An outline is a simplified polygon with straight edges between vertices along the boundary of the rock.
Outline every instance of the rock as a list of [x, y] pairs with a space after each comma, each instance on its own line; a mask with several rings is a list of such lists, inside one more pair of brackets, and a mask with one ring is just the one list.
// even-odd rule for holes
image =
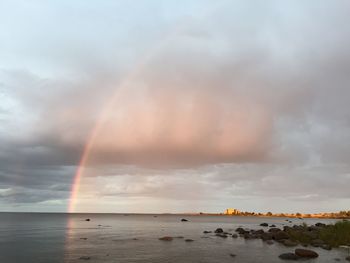
[[193, 242], [195, 240], [191, 239], [185, 239], [185, 242]]
[[229, 237], [225, 234], [221, 233], [217, 233], [216, 236], [224, 238], [225, 238]]
[[92, 259], [88, 256], [82, 256], [78, 259], [83, 260], [89, 260]]
[[84, 220], [86, 221], [92, 221], [88, 218], [86, 219]]
[[277, 226], [273, 224], [271, 225], [269, 226], [271, 227], [275, 227]]
[[268, 240], [267, 239], [266, 244], [271, 245], [275, 244], [274, 243], [272, 240]]
[[232, 238], [238, 238], [238, 235], [236, 234], [232, 234]]
[[252, 239], [253, 237], [250, 233], [247, 233], [243, 234], [244, 239]]
[[212, 231], [203, 231], [204, 234], [212, 233]]
[[350, 261], [350, 256], [347, 256], [345, 259], [345, 260]]
[[311, 245], [315, 247], [322, 247], [320, 246], [324, 245], [324, 241], [319, 239], [315, 239], [311, 241]]
[[268, 223], [261, 223], [260, 226], [267, 227], [268, 227]]
[[280, 232], [273, 233], [273, 239], [277, 241], [279, 241], [285, 239], [289, 239], [289, 235], [286, 232], [282, 231], [278, 231]]
[[89, 238], [84, 237], [79, 239], [83, 240], [87, 240]]
[[291, 228], [287, 226], [285, 227], [288, 228], [296, 230], [304, 231], [305, 229], [306, 228], [302, 225], [293, 225], [293, 227]]
[[182, 236], [176, 236], [175, 238], [181, 239], [185, 238]]
[[298, 260], [299, 258], [296, 254], [292, 253], [284, 253], [280, 255], [279, 254], [279, 258], [285, 260]]
[[307, 258], [314, 258], [318, 257], [318, 254], [314, 251], [306, 249], [302, 249], [298, 248], [299, 249], [295, 249], [295, 254], [300, 257]]
[[298, 245], [298, 243], [287, 239], [283, 241], [283, 244], [288, 247], [293, 247]]
[[181, 222], [188, 222], [188, 220], [183, 218], [182, 220], [181, 218]]
[[293, 228], [289, 226], [283, 226], [283, 231], [287, 232], [291, 230], [293, 230], [294, 226], [293, 227]]
[[268, 232], [273, 233], [279, 232], [282, 230], [278, 228], [270, 228], [268, 231]]
[[231, 257], [236, 257], [236, 254], [230, 254]]
[[251, 233], [256, 234], [261, 234], [259, 235], [264, 234], [264, 230], [260, 229], [261, 230], [252, 230]]
[[321, 244], [321, 248], [327, 250], [332, 250], [332, 247], [331, 246], [327, 244], [323, 244], [322, 246]]
[[222, 228], [217, 228], [215, 231], [215, 233], [223, 233], [224, 232]]
[[341, 259], [339, 258], [334, 258], [335, 261], [341, 261]]
[[271, 233], [265, 233], [263, 234], [262, 234], [260, 238], [265, 241], [270, 240], [272, 240], [273, 236], [273, 234]]
[[235, 230], [235, 231], [242, 235], [246, 233], [248, 233], [250, 232], [240, 227]]
[[172, 241], [173, 239], [174, 238], [169, 236], [166, 236], [159, 238], [159, 240], [164, 241]]

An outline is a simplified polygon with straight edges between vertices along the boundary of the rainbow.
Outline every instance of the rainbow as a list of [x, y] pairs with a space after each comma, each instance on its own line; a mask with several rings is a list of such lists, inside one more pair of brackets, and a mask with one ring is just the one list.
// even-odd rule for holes
[[148, 60], [160, 49], [167, 43], [171, 36], [169, 36], [157, 46], [143, 58], [139, 64], [134, 69], [131, 73], [126, 76], [117, 90], [113, 95], [102, 111], [94, 127], [91, 132], [85, 145], [75, 174], [73, 180], [70, 195], [68, 206], [68, 212], [71, 213], [75, 212], [78, 196], [80, 188], [80, 184], [86, 167], [87, 166], [89, 157], [94, 145], [97, 136], [100, 130], [107, 119], [108, 113], [116, 102], [119, 96], [119, 91], [126, 87], [129, 82], [134, 79], [135, 75], [139, 72], [145, 67]]
[[[87, 166], [90, 154], [100, 130], [105, 122], [107, 118], [108, 113], [115, 104], [117, 99], [119, 96], [119, 91], [126, 87], [129, 82], [145, 67], [150, 58], [151, 58], [168, 43], [171, 43], [172, 37], [176, 36], [177, 33], [186, 26], [189, 21], [183, 21], [178, 23], [177, 23], [167, 36], [157, 45], [147, 52], [145, 56], [141, 59], [139, 64], [127, 75], [121, 83], [117, 90], [112, 96], [109, 102], [107, 102], [100, 115], [88, 138], [83, 150], [80, 161], [73, 179], [68, 205], [68, 212], [72, 213], [76, 212], [76, 208], [78, 199], [78, 195], [80, 190], [80, 186], [86, 166]], [[216, 3], [217, 5], [213, 7], [209, 8], [202, 14], [202, 18], [208, 18], [210, 14], [222, 7], [227, 3], [225, 2], [221, 3]]]

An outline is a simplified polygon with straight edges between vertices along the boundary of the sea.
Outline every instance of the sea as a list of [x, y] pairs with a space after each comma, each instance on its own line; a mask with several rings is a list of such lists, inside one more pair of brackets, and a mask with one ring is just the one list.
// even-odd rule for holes
[[[278, 227], [303, 223], [312, 224], [317, 222], [332, 223], [336, 220], [322, 219], [273, 218], [230, 216], [199, 215], [139, 214], [81, 214], [47, 213], [0, 213], [0, 263], [73, 263], [90, 262], [103, 263], [120, 262], [124, 263], [143, 262], [148, 263], [187, 262], [216, 263], [235, 262], [246, 263], [262, 262], [266, 263], [283, 262], [278, 256], [285, 252], [292, 252], [295, 248], [289, 248], [277, 243], [269, 245], [259, 239], [253, 240], [246, 240], [242, 238], [225, 238], [219, 237], [214, 234], [204, 234], [203, 231], [213, 231], [217, 228], [222, 228], [228, 232], [233, 232], [238, 227], [253, 229], [261, 229], [260, 223], [274, 224]], [[340, 248], [327, 251], [320, 248], [311, 248], [319, 254], [318, 258], [306, 262], [349, 262], [344, 259], [350, 253], [345, 249]], [[162, 241], [158, 239], [164, 236], [174, 237], [173, 241]], [[192, 239], [194, 242], [186, 242], [185, 239]], [[188, 222], [182, 222], [183, 217]]]

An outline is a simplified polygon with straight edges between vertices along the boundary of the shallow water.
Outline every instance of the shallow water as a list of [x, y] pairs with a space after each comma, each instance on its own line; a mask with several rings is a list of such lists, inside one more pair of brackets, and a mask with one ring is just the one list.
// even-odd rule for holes
[[[233, 232], [235, 228], [241, 226], [253, 229], [261, 229], [259, 223], [264, 222], [281, 227], [305, 222], [311, 224], [321, 221], [327, 223], [335, 220], [305, 219], [291, 219], [293, 223], [289, 223], [283, 218], [232, 217], [224, 216], [185, 216], [190, 222], [180, 222], [184, 216], [172, 215], [131, 215], [109, 214], [50, 214], [28, 213], [0, 213], [0, 263], [22, 263], [89, 262], [163, 262], [213, 262], [251, 262], [286, 262], [279, 259], [278, 255], [284, 252], [291, 252], [295, 248], [287, 248], [277, 243], [273, 245], [268, 245], [260, 240], [246, 240], [242, 238], [235, 239], [231, 237], [225, 238], [217, 237], [213, 234], [203, 234], [204, 230], [214, 230], [220, 226], [226, 231]], [[340, 258], [343, 263], [348, 252], [339, 248], [328, 251], [316, 248], [311, 248], [319, 253], [319, 258], [306, 262], [336, 262], [333, 258]], [[195, 240], [194, 242], [185, 242], [184, 239], [176, 238], [170, 242], [165, 242], [157, 239], [163, 236], [181, 236]], [[79, 258], [84, 256], [91, 258], [87, 261]], [[237, 254], [235, 258], [230, 257], [230, 253]], [[89, 217], [91, 221], [84, 221]]]

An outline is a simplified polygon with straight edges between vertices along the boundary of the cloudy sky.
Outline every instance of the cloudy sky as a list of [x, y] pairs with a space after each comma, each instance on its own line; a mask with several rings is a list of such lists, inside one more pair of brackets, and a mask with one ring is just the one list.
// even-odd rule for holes
[[0, 0], [0, 211], [68, 211], [72, 185], [83, 156], [80, 182], [72, 211], [80, 212], [220, 212], [231, 206], [245, 211], [274, 212], [310, 212], [350, 210], [350, 51], [349, 2], [345, 0], [283, 1], [225, 1], [193, 0], [180, 2], [175, 0], [113, 1]]

